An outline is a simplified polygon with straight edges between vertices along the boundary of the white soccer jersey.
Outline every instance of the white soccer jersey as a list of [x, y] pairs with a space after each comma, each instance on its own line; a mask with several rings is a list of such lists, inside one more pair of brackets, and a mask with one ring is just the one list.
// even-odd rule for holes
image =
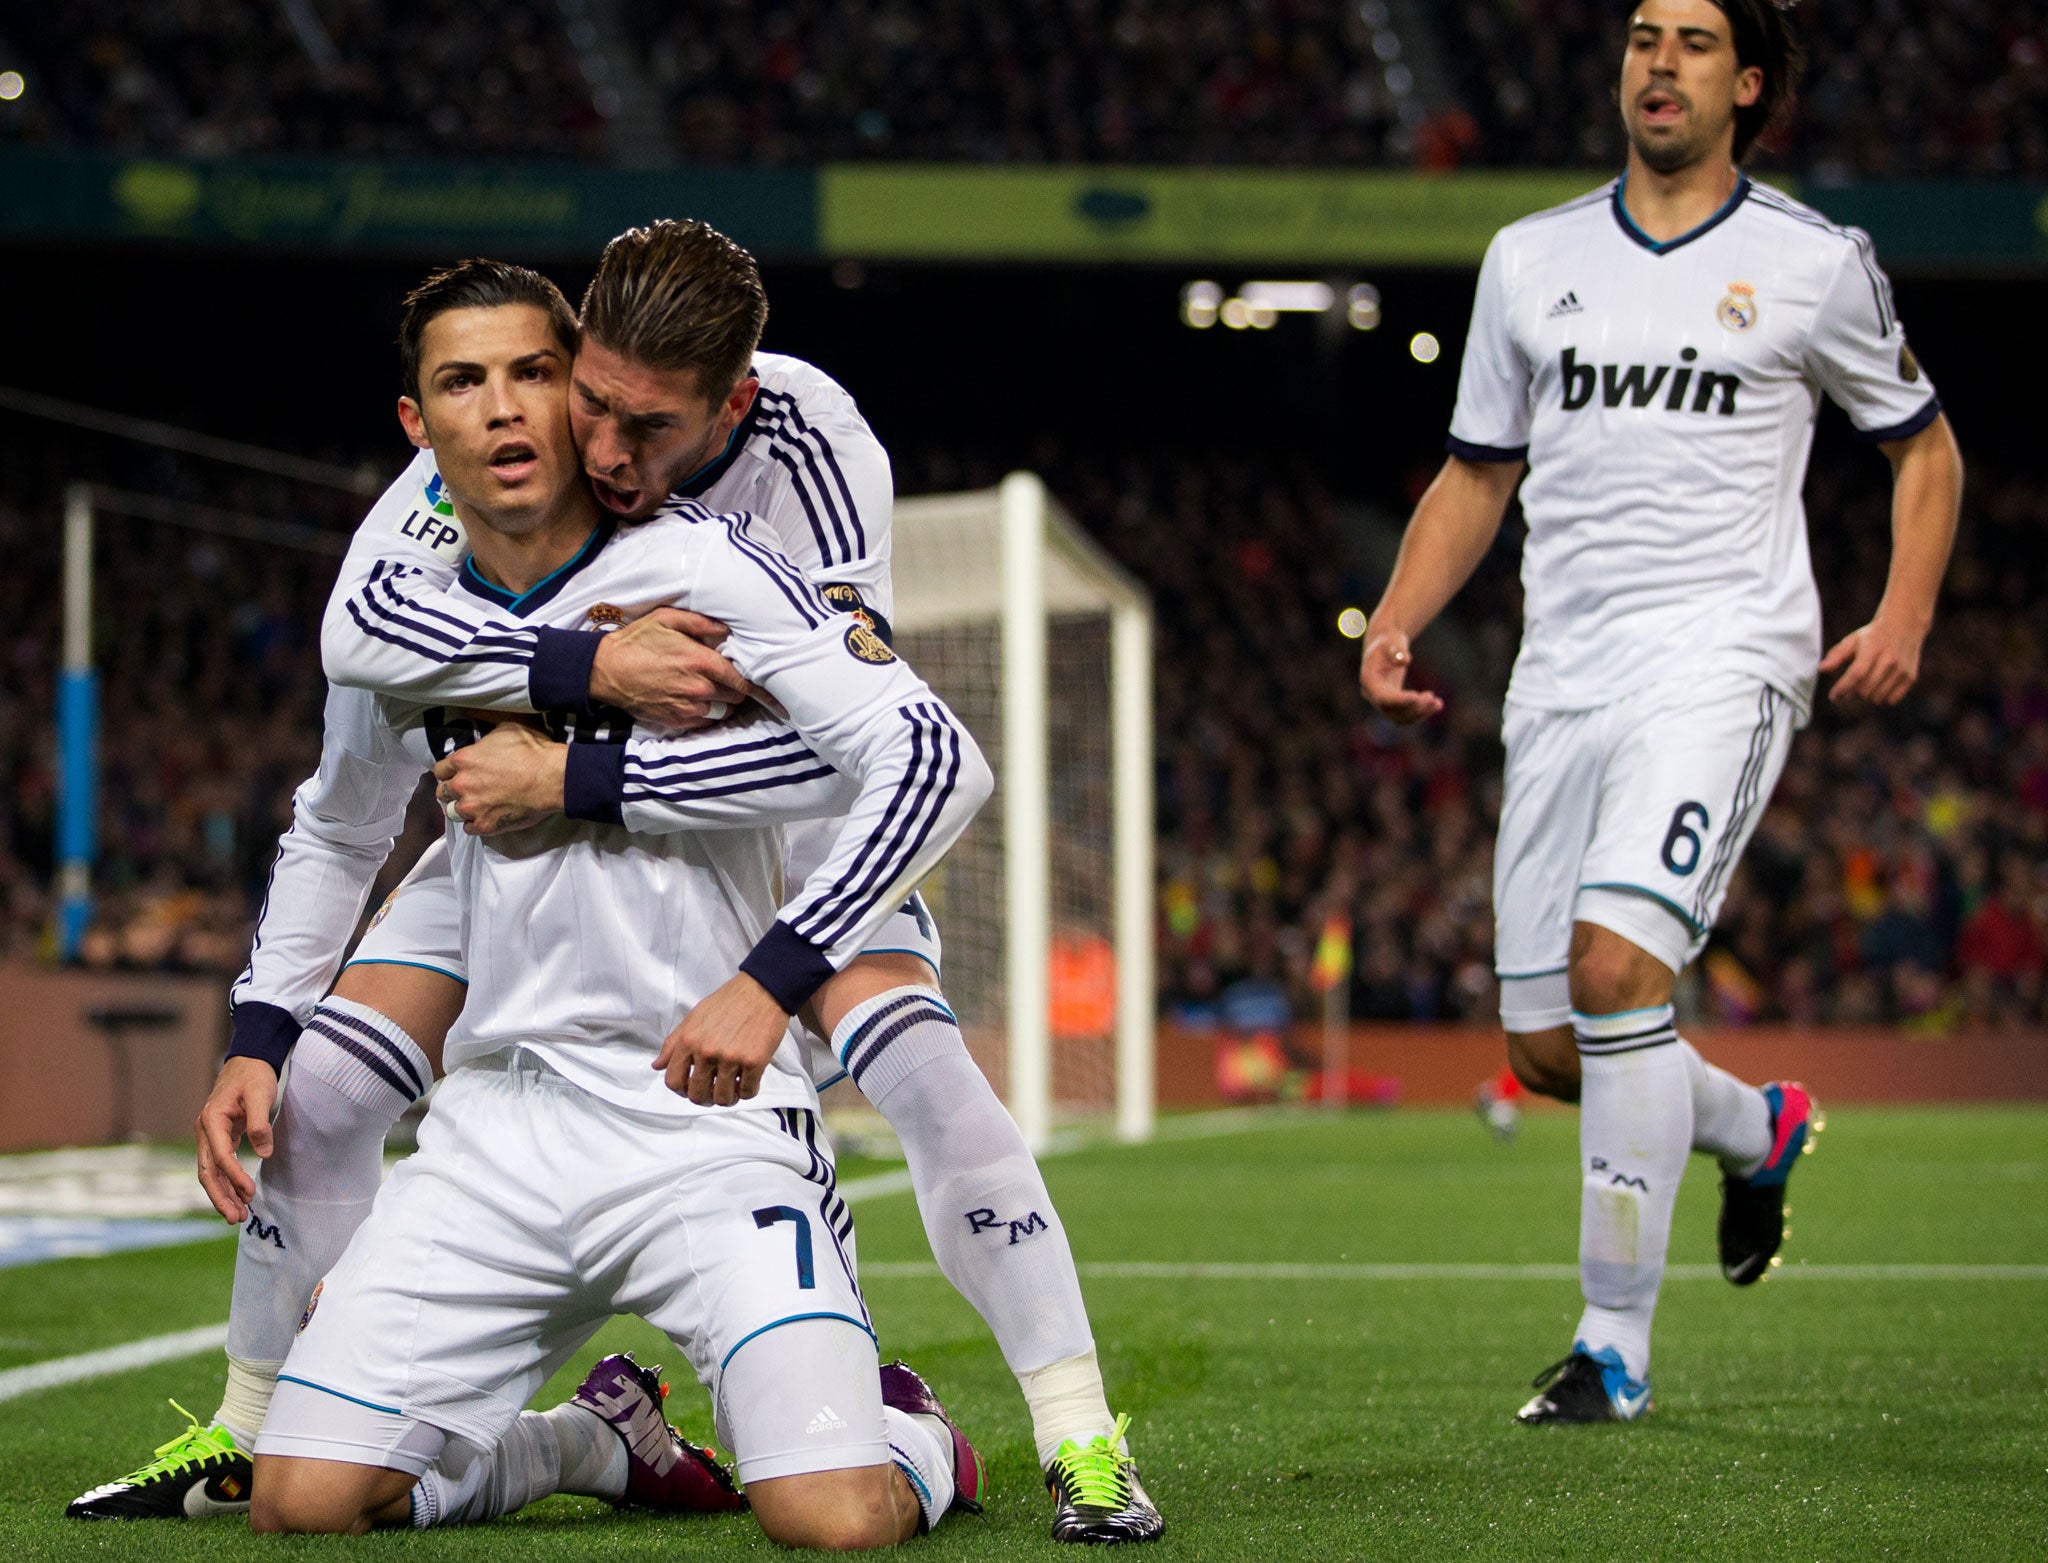
[[1728, 203], [1702, 226], [1668, 243], [1651, 242], [1627, 216], [1619, 180], [1581, 199], [1508, 225], [1490, 244], [1480, 274], [1449, 443], [1452, 454], [1479, 461], [1526, 460], [1525, 632], [1507, 698], [1543, 710], [1592, 709], [1652, 682], [1699, 667], [1751, 672], [1808, 709], [1820, 648], [1820, 609], [1809, 558], [1801, 490], [1820, 394], [1834, 398], [1867, 440], [1902, 440], [1931, 424], [1941, 405], [1910, 351], [1868, 238], [1742, 176]]
[[[327, 637], [327, 673], [337, 684], [375, 689], [418, 766], [467, 741], [475, 729], [452, 710], [505, 705], [524, 690], [569, 743], [567, 794], [573, 815], [499, 838], [450, 833], [451, 862], [463, 911], [471, 996], [447, 1042], [447, 1066], [523, 1044], [568, 1078], [611, 1101], [648, 1111], [691, 1111], [649, 1067], [668, 1029], [735, 971], [748, 971], [792, 1013], [864, 946], [959, 835], [993, 786], [986, 764], [964, 728], [862, 618], [832, 607], [744, 515], [720, 515], [682, 499], [638, 527], [602, 521], [582, 551], [547, 580], [517, 598], [487, 583], [470, 560], [445, 592], [420, 595], [418, 569], [380, 563], [340, 620], [368, 612], [380, 633]], [[588, 707], [585, 695], [595, 630], [662, 604], [690, 608], [729, 625], [724, 654], [783, 705], [808, 751], [792, 753], [779, 738], [717, 733], [741, 778], [774, 779], [826, 759], [860, 788], [820, 865], [800, 887], [784, 889], [782, 839], [772, 831], [635, 835], [620, 821], [636, 787], [659, 794], [672, 785], [662, 766], [631, 768], [626, 715]], [[765, 1105], [802, 1105], [811, 1098], [799, 1033], [793, 1025], [760, 1096]]]
[[[294, 823], [282, 839], [259, 916], [249, 965], [230, 990], [235, 1052], [281, 1062], [304, 1020], [332, 983], [377, 873], [401, 828], [419, 773], [403, 756], [368, 759], [380, 715], [363, 691], [330, 689], [320, 769], [294, 793]], [[720, 456], [679, 490], [719, 511], [745, 510], [765, 519], [776, 540], [821, 590], [845, 605], [848, 588], [885, 617], [894, 608], [888, 572], [893, 484], [887, 457], [847, 392], [814, 366], [785, 355], [759, 353], [754, 366], [761, 383], [754, 405]], [[377, 501], [356, 533], [329, 600], [329, 619], [379, 563], [406, 563], [433, 589], [447, 585], [468, 549], [430, 452], [421, 452]], [[681, 818], [655, 790], [628, 792], [628, 821], [641, 829], [701, 828], [702, 820]], [[797, 826], [791, 869], [806, 874], [828, 848], [829, 836], [816, 826]], [[778, 798], [752, 795], [741, 802], [794, 820], [815, 818], [801, 793]], [[626, 752], [651, 762], [670, 757], [664, 741], [635, 737]]]

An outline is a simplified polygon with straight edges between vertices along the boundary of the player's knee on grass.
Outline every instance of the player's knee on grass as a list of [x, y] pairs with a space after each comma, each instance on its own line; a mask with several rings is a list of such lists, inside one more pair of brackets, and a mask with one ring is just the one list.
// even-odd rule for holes
[[1566, 1102], [1578, 1102], [1581, 1084], [1577, 1051], [1570, 1025], [1526, 1033], [1509, 1032], [1507, 1040], [1510, 1065], [1517, 1079], [1532, 1092]]
[[763, 1532], [771, 1540], [788, 1547], [836, 1551], [860, 1551], [896, 1545], [917, 1535], [920, 1516], [918, 1501], [902, 1473], [892, 1463], [782, 1477], [748, 1483], [747, 1496]]
[[403, 1506], [416, 1478], [408, 1472], [345, 1462], [259, 1455], [255, 1461], [249, 1524], [255, 1533], [362, 1534], [380, 1522], [390, 1523], [393, 1511]]
[[1582, 1014], [1601, 1015], [1670, 1003], [1675, 973], [1663, 960], [1606, 927], [1582, 921], [1575, 924], [1570, 959], [1570, 989], [1573, 1007]]
[[444, 1038], [461, 1011], [467, 990], [462, 983], [440, 971], [392, 962], [365, 962], [344, 967], [333, 989], [333, 995], [374, 1009], [403, 1029], [428, 1058], [439, 1075]]

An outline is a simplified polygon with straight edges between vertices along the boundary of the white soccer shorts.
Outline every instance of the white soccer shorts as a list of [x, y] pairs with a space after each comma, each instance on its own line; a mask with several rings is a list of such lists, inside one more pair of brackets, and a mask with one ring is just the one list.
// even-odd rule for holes
[[1722, 674], [1654, 685], [1597, 710], [1564, 712], [1509, 706], [1505, 719], [1506, 777], [1495, 863], [1496, 961], [1505, 1029], [1522, 1034], [1568, 1023], [1570, 1007], [1566, 975], [1573, 924], [1580, 920], [1611, 929], [1678, 972], [1699, 953], [1718, 915], [1733, 871], [1782, 772], [1794, 733], [1804, 721], [1787, 695], [1750, 675]]
[[[438, 971], [467, 985], [467, 967], [462, 952], [460, 910], [451, 874], [445, 839], [434, 841], [380, 907], [347, 964], [400, 964]], [[937, 926], [921, 895], [913, 893], [901, 908], [884, 923], [866, 953], [907, 953], [918, 957], [932, 968], [935, 983], [941, 971], [942, 945]], [[829, 1041], [806, 1031], [806, 1062], [815, 1085], [821, 1090], [846, 1078], [846, 1072], [830, 1049]], [[799, 852], [794, 845], [791, 854], [793, 871]], [[835, 832], [838, 822], [825, 822]]]
[[711, 1394], [720, 1439], [734, 1451], [743, 1481], [889, 1463], [873, 1332], [856, 1277], [852, 1219], [837, 1191], [829, 1146], [806, 1109], [738, 1108], [680, 1119], [631, 1113], [581, 1090], [522, 1050], [451, 1072], [421, 1127], [419, 1151], [397, 1166], [340, 1261], [316, 1291], [288, 1358], [256, 1452], [425, 1471], [451, 1437], [481, 1450], [495, 1446], [534, 1394], [613, 1314], [637, 1314], [670, 1335]]

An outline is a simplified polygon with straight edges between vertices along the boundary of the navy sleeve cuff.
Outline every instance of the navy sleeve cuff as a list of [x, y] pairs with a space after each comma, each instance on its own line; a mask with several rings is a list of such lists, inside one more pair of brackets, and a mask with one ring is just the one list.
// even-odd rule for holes
[[623, 744], [571, 743], [567, 748], [564, 782], [564, 814], [571, 819], [615, 825], [621, 824], [624, 770], [626, 752]]
[[1500, 463], [1521, 462], [1527, 460], [1528, 446], [1510, 447], [1496, 447], [1469, 442], [1453, 434], [1446, 437], [1447, 453], [1468, 461], [1482, 463]]
[[537, 639], [529, 671], [529, 696], [535, 711], [562, 710], [585, 714], [590, 708], [589, 685], [600, 636], [594, 633], [543, 626], [535, 631]]
[[755, 979], [771, 994], [786, 1013], [794, 1014], [835, 972], [822, 950], [778, 920], [758, 942], [742, 963], [739, 971]]
[[1883, 444], [1910, 438], [1930, 426], [1943, 411], [1939, 396], [1935, 395], [1913, 416], [1896, 425], [1874, 430], [1856, 430], [1862, 440], [1875, 444]]
[[289, 1011], [269, 1003], [246, 1001], [235, 1005], [231, 1015], [231, 1038], [226, 1057], [256, 1057], [280, 1072], [302, 1029]]

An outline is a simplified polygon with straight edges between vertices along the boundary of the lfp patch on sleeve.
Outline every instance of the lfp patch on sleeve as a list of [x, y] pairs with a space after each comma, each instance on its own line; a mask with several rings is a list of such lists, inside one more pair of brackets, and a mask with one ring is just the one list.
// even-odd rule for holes
[[419, 503], [396, 520], [391, 530], [415, 546], [451, 563], [459, 562], [467, 550], [466, 535], [440, 475], [437, 471], [424, 486]]

